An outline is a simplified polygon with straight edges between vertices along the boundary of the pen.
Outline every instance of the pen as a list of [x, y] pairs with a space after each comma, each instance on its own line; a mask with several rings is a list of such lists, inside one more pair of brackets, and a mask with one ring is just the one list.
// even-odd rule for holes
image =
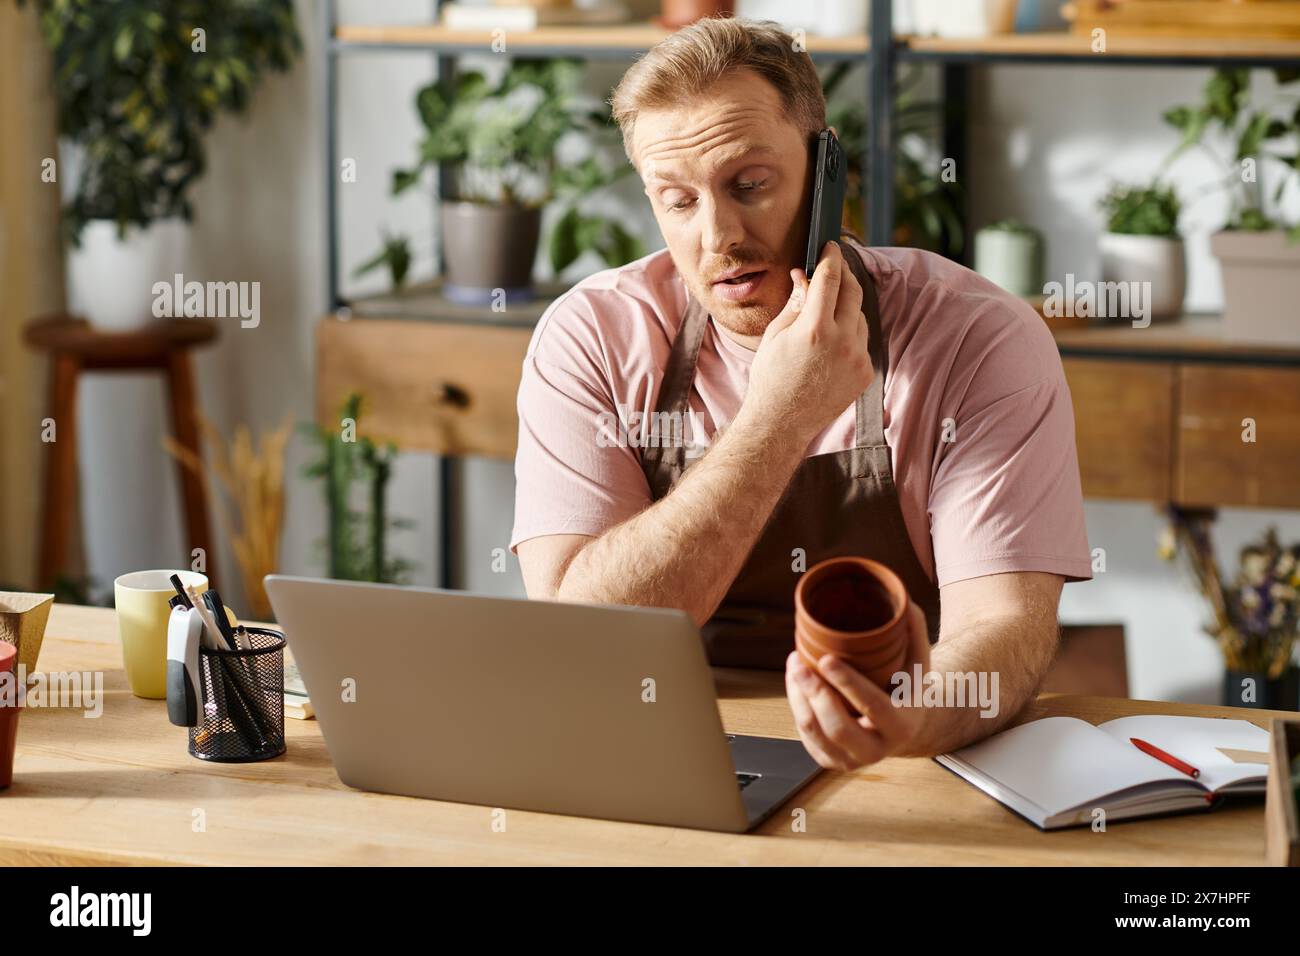
[[1130, 738], [1131, 743], [1145, 753], [1183, 773], [1198, 779], [1201, 773], [1198, 769], [1145, 741], [1137, 738]]

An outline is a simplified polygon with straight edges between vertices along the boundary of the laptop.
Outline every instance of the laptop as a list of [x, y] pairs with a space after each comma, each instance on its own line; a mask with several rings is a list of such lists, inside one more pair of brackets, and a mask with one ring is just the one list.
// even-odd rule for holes
[[799, 741], [723, 733], [712, 675], [696, 628], [687, 613], [675, 610], [572, 604], [481, 596], [456, 591], [268, 575], [265, 586], [312, 703], [331, 759], [342, 782], [356, 789], [471, 804], [741, 833], [762, 823], [820, 770]]

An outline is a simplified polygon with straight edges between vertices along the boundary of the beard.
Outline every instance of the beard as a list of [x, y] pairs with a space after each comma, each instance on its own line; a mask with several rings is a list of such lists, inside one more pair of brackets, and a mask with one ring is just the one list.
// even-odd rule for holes
[[[769, 265], [766, 277], [753, 299], [737, 302], [724, 299], [715, 294], [711, 283], [697, 277], [687, 282], [691, 295], [704, 306], [718, 324], [733, 334], [748, 337], [761, 337], [770, 323], [784, 307], [792, 290], [792, 281], [788, 273]], [[754, 262], [764, 261], [754, 257], [743, 261]]]

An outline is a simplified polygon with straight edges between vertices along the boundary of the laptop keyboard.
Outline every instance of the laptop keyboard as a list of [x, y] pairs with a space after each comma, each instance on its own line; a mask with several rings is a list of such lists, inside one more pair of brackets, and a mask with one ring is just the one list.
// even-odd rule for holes
[[[762, 775], [748, 773], [737, 771], [736, 776], [739, 788], [743, 790]], [[726, 740], [730, 743], [735, 741], [737, 735], [725, 734]]]

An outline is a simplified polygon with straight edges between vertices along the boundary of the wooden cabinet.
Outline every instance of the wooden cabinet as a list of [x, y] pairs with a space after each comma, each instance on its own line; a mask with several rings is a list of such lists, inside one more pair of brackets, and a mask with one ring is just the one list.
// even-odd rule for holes
[[1173, 410], [1175, 369], [1168, 363], [1080, 358], [1063, 360], [1074, 409], [1076, 440], [1083, 491], [1085, 497], [1157, 500], [1170, 500], [1174, 454]]
[[1300, 369], [1189, 365], [1178, 368], [1177, 462], [1174, 477], [1174, 499], [1182, 504], [1293, 508], [1300, 505]]
[[532, 334], [531, 326], [523, 328], [391, 319], [354, 319], [345, 321], [331, 318], [320, 322], [317, 333], [316, 420], [322, 422], [335, 421], [340, 405], [353, 390], [365, 396], [360, 432], [376, 440], [392, 440], [403, 450], [420, 450], [449, 455], [477, 455], [511, 460], [517, 441], [516, 393], [523, 359]]

